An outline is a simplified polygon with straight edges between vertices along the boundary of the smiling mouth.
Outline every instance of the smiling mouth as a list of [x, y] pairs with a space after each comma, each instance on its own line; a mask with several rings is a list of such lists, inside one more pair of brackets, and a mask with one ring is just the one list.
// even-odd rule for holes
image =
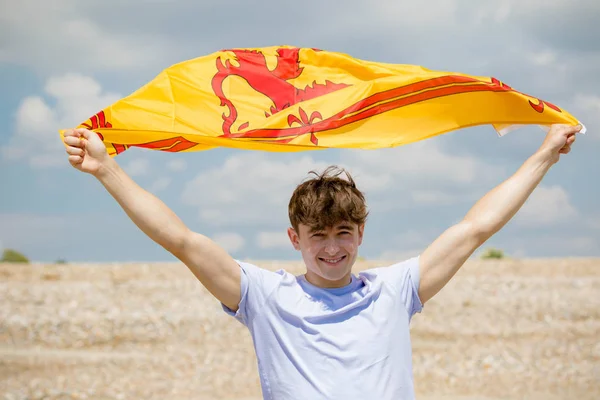
[[320, 261], [324, 262], [329, 265], [336, 265], [343, 261], [346, 257], [345, 255], [337, 258], [319, 258]]

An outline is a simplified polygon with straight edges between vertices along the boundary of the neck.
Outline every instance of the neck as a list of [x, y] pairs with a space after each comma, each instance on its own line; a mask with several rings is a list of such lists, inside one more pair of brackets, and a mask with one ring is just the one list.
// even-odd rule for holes
[[338, 280], [329, 280], [308, 271], [304, 275], [306, 280], [313, 285], [322, 288], [338, 288], [346, 286], [352, 282], [351, 273], [348, 274], [342, 278]]

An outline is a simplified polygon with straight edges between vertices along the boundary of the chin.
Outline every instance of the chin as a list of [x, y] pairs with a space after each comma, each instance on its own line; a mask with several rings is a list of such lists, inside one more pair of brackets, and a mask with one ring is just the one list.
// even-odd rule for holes
[[347, 262], [342, 265], [336, 266], [334, 267], [321, 263], [320, 274], [323, 278], [328, 280], [335, 281], [342, 279], [350, 273], [351, 269]]

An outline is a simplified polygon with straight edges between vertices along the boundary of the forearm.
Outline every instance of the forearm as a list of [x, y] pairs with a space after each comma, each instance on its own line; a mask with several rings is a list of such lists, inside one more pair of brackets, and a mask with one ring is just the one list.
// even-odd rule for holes
[[188, 229], [175, 213], [156, 197], [142, 188], [127, 175], [114, 160], [110, 159], [99, 172], [96, 177], [119, 204], [134, 223], [151, 239], [172, 253], [181, 248]]
[[474, 205], [465, 217], [465, 221], [475, 227], [485, 240], [502, 228], [518, 211], [541, 181], [553, 164], [552, 159], [540, 151], [530, 157], [519, 169], [515, 174], [488, 193]]

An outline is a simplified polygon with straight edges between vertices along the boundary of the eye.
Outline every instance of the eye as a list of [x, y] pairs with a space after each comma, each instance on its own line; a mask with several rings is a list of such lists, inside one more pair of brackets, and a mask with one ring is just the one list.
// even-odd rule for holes
[[349, 235], [352, 233], [348, 231], [343, 231], [339, 233], [342, 235]]
[[312, 237], [323, 237], [324, 235], [325, 234], [318, 232], [320, 233], [316, 233], [312, 234], [311, 238]]

